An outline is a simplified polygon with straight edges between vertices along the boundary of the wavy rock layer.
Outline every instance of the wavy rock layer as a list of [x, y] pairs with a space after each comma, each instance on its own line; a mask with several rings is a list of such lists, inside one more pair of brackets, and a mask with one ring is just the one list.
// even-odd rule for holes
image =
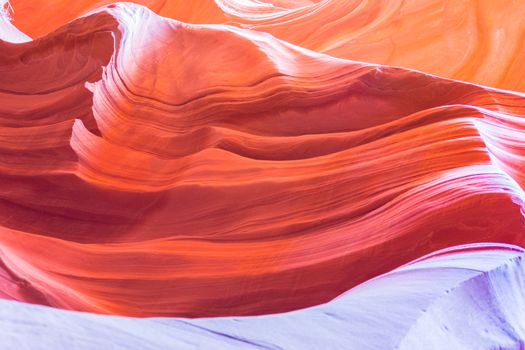
[[[523, 173], [525, 95], [444, 79], [408, 70], [338, 59], [294, 46], [263, 33], [222, 25], [193, 25], [162, 18], [141, 6], [117, 3], [84, 16], [39, 39], [23, 43], [0, 42], [0, 218], [1, 294], [4, 298], [91, 312], [141, 316], [223, 316], [282, 312], [326, 302], [362, 282], [437, 249], [465, 243], [495, 241], [523, 245]], [[4, 38], [24, 42], [18, 35], [4, 30]]]
[[[123, 349], [200, 349], [204, 348], [215, 349], [404, 349], [520, 349], [524, 347], [525, 329], [525, 301], [523, 291], [525, 287], [525, 251], [517, 247], [490, 244], [462, 246], [438, 252], [372, 280], [353, 289], [327, 304], [293, 312], [266, 316], [201, 319], [162, 318], [140, 319], [79, 313], [4, 301], [0, 302], [0, 318], [2, 322], [0, 337], [5, 347], [28, 349], [93, 349], [100, 348]], [[27, 334], [22, 343], [19, 334]]]
[[[263, 1], [247, 0], [138, 0], [134, 2], [147, 6], [161, 15], [189, 23], [209, 23], [228, 24], [269, 33], [288, 42], [313, 50], [343, 58], [410, 68], [442, 76], [500, 88], [525, 91], [525, 41], [525, 2], [520, 0], [492, 1], [462, 0], [390, 0], [374, 1], [352, 0], [267, 0]], [[88, 11], [113, 2], [112, 0], [77, 0], [73, 2], [61, 0], [11, 0], [15, 9], [14, 22], [21, 30], [32, 36], [42, 36]], [[34, 16], [35, 13], [45, 13], [45, 16]]]

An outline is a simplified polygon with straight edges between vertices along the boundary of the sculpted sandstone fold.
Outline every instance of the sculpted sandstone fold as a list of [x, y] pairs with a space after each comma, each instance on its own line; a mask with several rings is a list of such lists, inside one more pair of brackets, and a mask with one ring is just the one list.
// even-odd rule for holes
[[151, 318], [141, 319], [74, 312], [1, 300], [0, 315], [2, 322], [0, 334], [4, 346], [17, 347], [20, 343], [19, 333], [26, 334], [24, 344], [34, 350], [59, 349], [92, 349], [96, 347], [132, 350], [211, 348], [216, 349], [316, 349], [327, 347], [333, 349], [353, 347], [366, 350], [413, 349], [436, 349], [451, 348], [465, 350], [492, 349], [496, 348], [515, 349], [523, 345], [525, 325], [522, 315], [525, 304], [523, 293], [525, 286], [524, 250], [518, 247], [498, 244], [473, 244], [439, 251], [358, 286], [326, 304], [287, 313], [260, 316], [183, 319], [179, 318]]
[[24, 43], [0, 42], [0, 157], [0, 218], [1, 294], [5, 298], [91, 312], [141, 316], [225, 316], [282, 312], [326, 302], [356, 285], [434, 250], [464, 243], [496, 241], [523, 245], [523, 156], [525, 95], [441, 78], [404, 69], [362, 63], [336, 58], [295, 46], [264, 33], [223, 25], [194, 25], [160, 17], [143, 7], [127, 3], [110, 5], [90, 13], [34, 41]]
[[[506, 89], [525, 91], [525, 82], [523, 68], [525, 61], [525, 48], [523, 39], [525, 35], [525, 3], [520, 0], [492, 1], [464, 0], [388, 0], [374, 1], [352, 0], [265, 0], [261, 1], [245, 0], [136, 0], [132, 2], [146, 6], [163, 16], [190, 23], [203, 24], [226, 24], [269, 33], [282, 40], [313, 50], [341, 58], [409, 68], [449, 78]], [[11, 0], [14, 11], [13, 19], [16, 26], [31, 37], [41, 37], [91, 10], [115, 2], [111, 0], [77, 0], [73, 2], [64, 0]], [[34, 16], [35, 13], [45, 13], [45, 16]]]

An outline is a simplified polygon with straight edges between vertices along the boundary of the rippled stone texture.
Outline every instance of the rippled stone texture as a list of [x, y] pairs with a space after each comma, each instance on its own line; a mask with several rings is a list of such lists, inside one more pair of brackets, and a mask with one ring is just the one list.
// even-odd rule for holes
[[[353, 297], [358, 305], [374, 295], [376, 281], [389, 281], [396, 292], [378, 285], [377, 293], [385, 293], [385, 304], [406, 292], [405, 300], [382, 317], [373, 311], [338, 320], [340, 328], [371, 312], [369, 332], [383, 332], [385, 322], [408, 349], [423, 331], [437, 332], [466, 316], [448, 307], [438, 308], [427, 322], [408, 315], [420, 305], [409, 293], [427, 293], [430, 286], [444, 292], [461, 275], [444, 268], [444, 279], [406, 285], [388, 277], [374, 278], [403, 264], [440, 249], [468, 243], [495, 242], [524, 246], [523, 202], [525, 138], [525, 95], [496, 87], [520, 89], [520, 40], [503, 40], [497, 49], [488, 44], [471, 52], [460, 47], [476, 44], [476, 39], [462, 40], [464, 30], [472, 34], [467, 1], [392, 2], [308, 1], [289, 2], [212, 1], [143, 3], [167, 18], [135, 3], [77, 2], [47, 1], [51, 21], [33, 15], [43, 3], [11, 1], [15, 13], [0, 16], [0, 294], [2, 298], [86, 312], [131, 316], [194, 317], [256, 315], [285, 312], [326, 303], [366, 281], [363, 297]], [[518, 345], [523, 333], [512, 312], [525, 311], [518, 288], [523, 278], [522, 268], [501, 277], [511, 296], [485, 313], [472, 311], [481, 321], [465, 339], [483, 338], [495, 317], [503, 317], [500, 326]], [[474, 24], [488, 36], [519, 35], [521, 22], [487, 14], [495, 2], [479, 2]], [[451, 37], [425, 27], [418, 35], [406, 34], [414, 21], [433, 27], [424, 17], [457, 19], [462, 25], [450, 25]], [[473, 299], [490, 305], [493, 289], [479, 284], [479, 295], [459, 298], [468, 308]], [[490, 248], [489, 259], [504, 260], [522, 248]], [[384, 34], [398, 47], [384, 58], [389, 49], [379, 45]], [[523, 3], [509, 1], [509, 16], [519, 16]], [[456, 47], [445, 55], [436, 55], [444, 41]], [[311, 335], [322, 343], [332, 335], [321, 330]], [[486, 271], [481, 259], [473, 259], [474, 271]], [[354, 59], [400, 65], [405, 68], [358, 62]], [[76, 320], [78, 314], [49, 311]], [[414, 339], [404, 334], [419, 327]], [[49, 310], [14, 305], [21, 310]], [[313, 322], [308, 308], [303, 322]], [[386, 340], [385, 346], [395, 347], [399, 342]], [[496, 336], [493, 344], [506, 345]], [[458, 340], [464, 333], [451, 331]], [[91, 316], [95, 320], [118, 320]], [[496, 65], [491, 57], [500, 54]]]
[[191, 25], [159, 17], [145, 8], [129, 4], [118, 4], [96, 11], [39, 40], [17, 45], [2, 43], [2, 166], [2, 259], [7, 280], [1, 292], [8, 298], [79, 310], [140, 316], [168, 315], [211, 316], [280, 312], [325, 302], [357, 284], [433, 250], [461, 243], [491, 240], [523, 245], [523, 228], [520, 154], [525, 100], [520, 94], [494, 90], [395, 68], [346, 61], [292, 46], [265, 34], [225, 26]]
[[[263, 316], [197, 319], [163, 318], [140, 319], [79, 313], [5, 301], [0, 302], [1, 337], [4, 346], [19, 347], [23, 345], [33, 350], [46, 349], [88, 349], [105, 348], [135, 350], [170, 349], [317, 349], [321, 348], [340, 349], [453, 349], [518, 349], [524, 345], [525, 327], [522, 311], [525, 304], [523, 290], [525, 286], [525, 253], [522, 248], [492, 244], [463, 246], [438, 252], [363, 284], [327, 304], [288, 313]], [[30, 335], [21, 342], [18, 334]]]
[[[506, 89], [525, 91], [525, 44], [525, 3], [521, 0], [391, 0], [364, 1], [360, 0], [194, 0], [136, 0], [132, 2], [147, 6], [161, 15], [186, 22], [205, 24], [211, 23], [224, 24], [266, 32], [291, 43], [337, 57], [374, 63], [405, 67], [445, 77]], [[77, 0], [73, 2], [62, 0], [10, 0], [15, 8], [14, 23], [23, 31], [32, 36], [42, 36], [90, 10], [114, 2], [110, 0]], [[34, 13], [45, 13], [47, 16], [34, 16]]]

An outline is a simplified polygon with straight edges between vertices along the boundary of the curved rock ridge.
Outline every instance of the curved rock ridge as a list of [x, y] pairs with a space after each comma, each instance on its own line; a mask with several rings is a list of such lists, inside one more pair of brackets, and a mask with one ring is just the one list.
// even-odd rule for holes
[[[269, 33], [281, 39], [306, 48], [342, 58], [410, 68], [445, 77], [511, 90], [525, 91], [525, 74], [522, 68], [525, 64], [525, 23], [522, 19], [525, 15], [525, 4], [522, 0], [493, 1], [461, 0], [390, 0], [374, 1], [352, 0], [197, 0], [137, 0], [133, 2], [147, 6], [161, 15], [189, 23], [207, 23], [228, 24]], [[15, 25], [26, 33], [34, 37], [42, 36], [95, 8], [114, 2], [113, 0], [77, 0], [73, 2], [65, 0], [10, 0], [15, 11], [13, 17]], [[34, 16], [35, 12], [46, 16]]]
[[[449, 348], [461, 350], [520, 349], [524, 347], [525, 331], [525, 301], [523, 291], [525, 287], [525, 250], [515, 246], [496, 244], [472, 244], [439, 251], [367, 282], [325, 304], [292, 312], [262, 316], [189, 319], [179, 318], [151, 318], [141, 319], [80, 313], [7, 301], [0, 301], [0, 337], [5, 347], [37, 350], [42, 349], [89, 349], [104, 348], [136, 350], [163, 349], [202, 349], [204, 344], [211, 349], [356, 349], [375, 350], [440, 349]], [[18, 334], [27, 334], [22, 341]]]
[[37, 40], [24, 43], [0, 42], [0, 217], [1, 297], [73, 310], [136, 316], [208, 316], [249, 315], [282, 312], [327, 302], [352, 287], [411, 260], [441, 248], [465, 243], [493, 241], [524, 245], [523, 218], [524, 94], [444, 79], [409, 70], [343, 60], [295, 46], [264, 33], [223, 25], [194, 25], [163, 18], [144, 7], [121, 2], [96, 10]]

